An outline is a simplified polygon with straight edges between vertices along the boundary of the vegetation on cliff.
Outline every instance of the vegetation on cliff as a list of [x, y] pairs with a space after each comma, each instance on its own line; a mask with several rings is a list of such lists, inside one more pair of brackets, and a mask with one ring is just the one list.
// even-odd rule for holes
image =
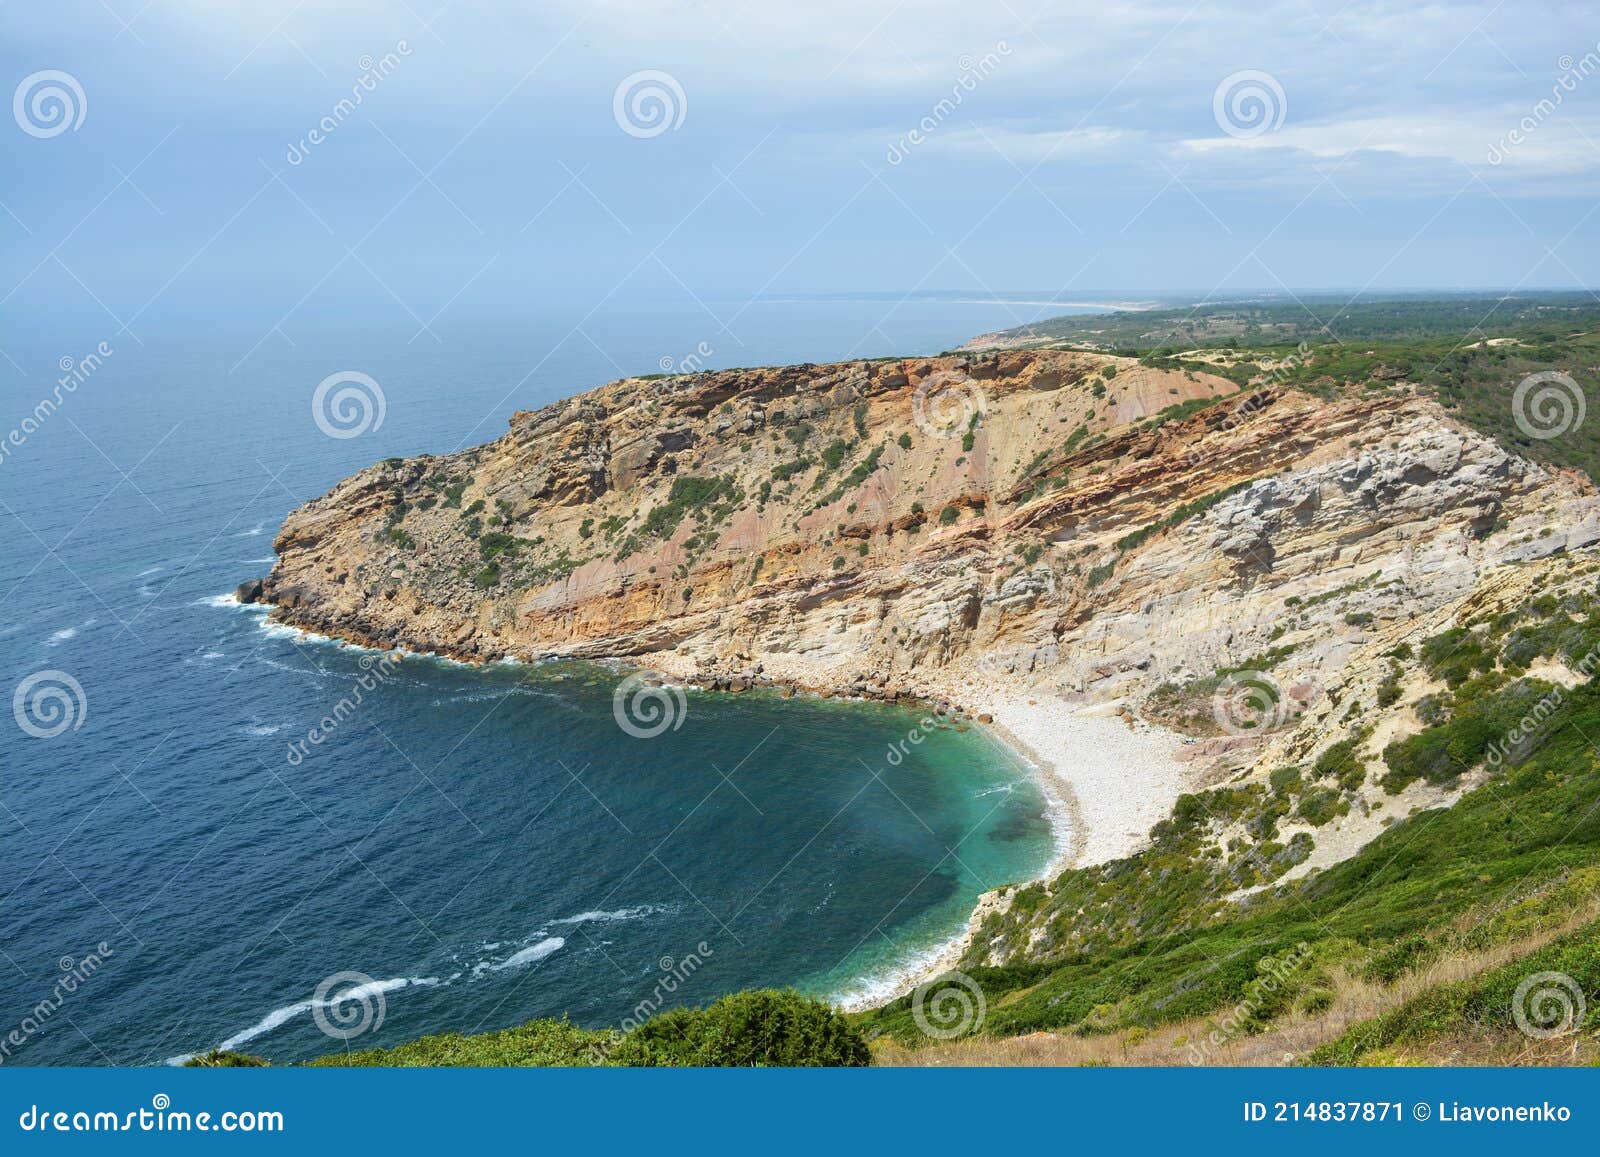
[[[961, 968], [982, 1011], [950, 1041], [928, 1032], [917, 993], [844, 1022], [786, 998], [743, 993], [701, 1012], [667, 1013], [625, 1037], [547, 1021], [483, 1037], [445, 1037], [329, 1063], [860, 1063], [864, 1033], [879, 1060], [984, 1059], [972, 1049], [1044, 1033], [1095, 1058], [1098, 1041], [1145, 1060], [1237, 1058], [1241, 1041], [1292, 1036], [1297, 1059], [1383, 1060], [1466, 1033], [1497, 1057], [1516, 1031], [1500, 996], [1518, 961], [1558, 960], [1590, 997], [1581, 1042], [1600, 1013], [1600, 981], [1582, 944], [1600, 913], [1600, 692], [1594, 684], [1600, 640], [1600, 524], [1590, 474], [1600, 467], [1600, 422], [1534, 433], [1519, 394], [1529, 375], [1554, 375], [1592, 393], [1600, 360], [1600, 310], [1581, 296], [1237, 304], [1067, 319], [993, 336], [1002, 352], [627, 380], [514, 421], [505, 439], [451, 458], [391, 462], [363, 473], [286, 521], [279, 566], [260, 592], [293, 622], [358, 638], [484, 658], [508, 654], [637, 655], [679, 677], [779, 682], [869, 695], [1015, 693], [1105, 701], [1188, 736], [1201, 770], [1137, 853], [1008, 890], [972, 934]], [[1219, 698], [1241, 685], [1257, 696], [1247, 717], [1223, 718]]]

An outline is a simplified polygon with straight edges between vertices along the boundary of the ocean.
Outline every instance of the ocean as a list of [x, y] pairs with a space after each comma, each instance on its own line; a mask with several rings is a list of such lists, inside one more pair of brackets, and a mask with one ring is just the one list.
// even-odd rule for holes
[[[1051, 818], [1025, 767], [978, 729], [940, 729], [891, 758], [919, 717], [895, 706], [754, 694], [663, 693], [671, 725], [644, 739], [618, 725], [615, 690], [627, 671], [579, 663], [476, 668], [425, 656], [386, 657], [273, 626], [228, 593], [273, 565], [272, 541], [285, 513], [377, 458], [452, 450], [499, 436], [509, 416], [633, 372], [937, 352], [1018, 320], [1011, 306], [909, 301], [886, 317], [883, 301], [788, 301], [712, 307], [741, 310], [737, 343], [697, 308], [639, 306], [510, 324], [277, 331], [208, 323], [201, 332], [133, 335], [79, 325], [10, 335], [0, 406], [0, 676], [14, 708], [0, 733], [0, 1061], [9, 1064], [160, 1064], [223, 1044], [285, 1063], [339, 1050], [393, 1045], [427, 1033], [485, 1031], [551, 1015], [598, 1027], [752, 986], [789, 986], [832, 998], [876, 993], [958, 933], [982, 890], [1037, 876], [1054, 852]], [[383, 411], [358, 437], [329, 437], [311, 411], [317, 383], [342, 370], [365, 374], [382, 389]]]

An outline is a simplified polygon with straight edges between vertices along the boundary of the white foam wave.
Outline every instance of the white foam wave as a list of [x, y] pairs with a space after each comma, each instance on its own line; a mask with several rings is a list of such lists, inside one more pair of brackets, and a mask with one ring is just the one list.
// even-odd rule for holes
[[574, 925], [595, 922], [605, 923], [638, 919], [671, 911], [669, 905], [645, 904], [610, 911], [598, 910], [584, 912], [552, 921], [555, 925]]
[[275, 734], [281, 730], [281, 725], [250, 725], [245, 728], [245, 731], [252, 736], [269, 736]]
[[965, 929], [946, 941], [920, 950], [914, 950], [895, 962], [856, 981], [847, 988], [835, 991], [827, 999], [846, 1012], [859, 1011], [886, 1003], [903, 995], [944, 968], [954, 965], [965, 936]]
[[544, 959], [563, 948], [566, 942], [562, 937], [549, 937], [516, 952], [502, 961], [495, 962], [487, 961], [475, 965], [472, 971], [474, 978], [493, 972], [505, 971], [526, 966]]
[[[216, 1047], [221, 1051], [235, 1050], [272, 1032], [286, 1023], [319, 1007], [329, 1008], [349, 1000], [360, 1000], [410, 987], [432, 987], [441, 983], [437, 977], [403, 977], [375, 981], [338, 992], [335, 998], [321, 1001], [308, 999], [275, 1009], [253, 1025], [231, 1036]], [[182, 1065], [196, 1054], [184, 1054], [166, 1060], [167, 1065]]]

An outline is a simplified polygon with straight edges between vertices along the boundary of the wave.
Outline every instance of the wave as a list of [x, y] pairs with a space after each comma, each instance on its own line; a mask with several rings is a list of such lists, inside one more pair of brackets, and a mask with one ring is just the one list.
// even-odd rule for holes
[[[410, 987], [434, 987], [441, 983], [437, 977], [403, 977], [374, 981], [348, 989], [340, 990], [335, 998], [319, 1001], [314, 998], [303, 1000], [273, 1010], [256, 1023], [228, 1038], [216, 1047], [220, 1051], [234, 1050], [272, 1032], [284, 1024], [317, 1008], [330, 1008], [349, 1000], [362, 1000]], [[172, 1066], [181, 1066], [197, 1054], [189, 1053], [169, 1058], [165, 1063]]]
[[274, 735], [282, 729], [282, 725], [249, 725], [244, 729], [247, 734], [260, 737]]
[[237, 537], [255, 537], [259, 536], [263, 533], [265, 524], [259, 522], [257, 525], [234, 536]]
[[645, 904], [608, 911], [599, 910], [582, 912], [576, 915], [557, 919], [550, 923], [560, 925], [574, 925], [593, 922], [602, 923], [640, 919], [653, 915], [667, 913], [675, 910], [672, 906], [657, 904]]
[[155, 566], [146, 569], [138, 573], [135, 578], [144, 578], [160, 572], [165, 569], [163, 566]]
[[500, 972], [522, 967], [545, 959], [565, 946], [565, 939], [560, 937], [548, 937], [514, 953], [502, 961], [495, 962], [489, 961], [480, 962], [471, 970], [474, 978], [493, 972]]
[[960, 932], [936, 944], [913, 950], [857, 980], [848, 986], [829, 993], [826, 999], [844, 1011], [853, 1012], [885, 1004], [907, 993], [953, 964], [964, 941], [966, 931], [964, 927]]

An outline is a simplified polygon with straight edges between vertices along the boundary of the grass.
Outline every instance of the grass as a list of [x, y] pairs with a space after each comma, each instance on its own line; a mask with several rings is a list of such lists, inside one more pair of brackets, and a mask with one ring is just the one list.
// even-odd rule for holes
[[[480, 1034], [440, 1033], [391, 1048], [328, 1055], [309, 1062], [314, 1067], [562, 1067], [585, 1066], [668, 1067], [862, 1066], [870, 1062], [867, 1042], [852, 1022], [825, 1003], [787, 990], [753, 990], [726, 995], [703, 1009], [677, 1008], [661, 1012], [626, 1030], [585, 1030], [562, 1020], [536, 1020], [513, 1028]], [[260, 1061], [240, 1054], [225, 1054], [233, 1065]]]
[[[969, 964], [1003, 936], [1014, 943], [1036, 936], [1033, 963], [995, 968], [974, 965], [966, 970], [982, 987], [990, 1010], [985, 1033], [999, 1037], [1049, 1029], [1091, 1036], [1140, 1027], [1147, 1030], [1214, 1013], [1242, 1000], [1262, 958], [1304, 942], [1314, 946], [1314, 956], [1294, 995], [1325, 987], [1336, 970], [1359, 968], [1413, 937], [1446, 944], [1466, 913], [1499, 913], [1510, 895], [1584, 873], [1591, 895], [1600, 876], [1600, 766], [1584, 735], [1600, 733], [1600, 690], [1587, 686], [1571, 690], [1548, 722], [1546, 744], [1522, 758], [1509, 760], [1491, 780], [1449, 808], [1427, 810], [1402, 819], [1345, 862], [1239, 905], [1221, 900], [1230, 879], [1218, 878], [1205, 847], [1210, 823], [1259, 820], [1259, 839], [1269, 847], [1280, 804], [1261, 784], [1182, 797], [1172, 819], [1157, 826], [1150, 850], [1123, 861], [1064, 873], [1051, 884], [1023, 888], [1006, 916], [992, 915], [981, 928]], [[867, 1030], [909, 1046], [925, 1041], [911, 1020], [909, 998], [863, 1016]]]

